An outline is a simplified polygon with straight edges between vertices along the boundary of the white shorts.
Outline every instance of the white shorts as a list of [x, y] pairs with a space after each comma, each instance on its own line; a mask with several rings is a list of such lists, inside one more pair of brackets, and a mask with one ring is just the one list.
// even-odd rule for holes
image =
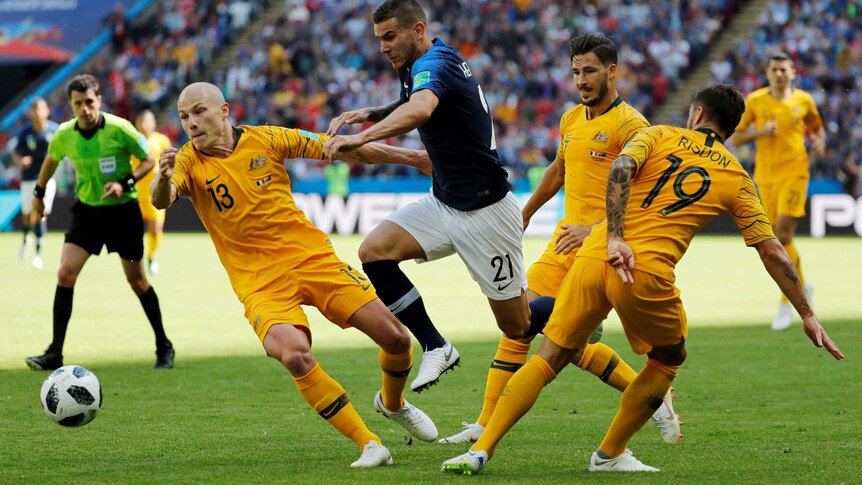
[[[33, 192], [37, 184], [37, 180], [33, 180], [29, 181], [21, 181], [20, 184], [21, 206], [21, 212], [24, 214], [28, 214], [32, 212], [32, 208]], [[48, 182], [46, 187], [44, 200], [45, 208], [45, 214], [50, 214], [52, 209], [54, 199], [56, 192], [56, 182], [52, 177]]]
[[466, 265], [472, 277], [479, 285], [483, 293], [492, 300], [506, 300], [519, 297], [527, 287], [526, 274], [522, 252], [523, 221], [520, 208], [514, 196], [510, 191], [503, 199], [489, 206], [474, 211], [461, 211], [447, 206], [432, 195], [428, 195], [403, 207], [386, 218], [403, 228], [415, 238], [425, 252], [426, 260], [415, 260], [419, 263], [440, 259], [457, 253]]

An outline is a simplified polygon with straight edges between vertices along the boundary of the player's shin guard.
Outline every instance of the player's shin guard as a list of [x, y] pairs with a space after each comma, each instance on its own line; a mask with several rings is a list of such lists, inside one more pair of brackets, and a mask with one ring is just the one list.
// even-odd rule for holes
[[379, 437], [370, 431], [366, 426], [350, 401], [343, 387], [326, 373], [318, 364], [304, 376], [294, 379], [296, 386], [303, 397], [318, 413], [324, 419], [341, 433], [356, 443], [362, 451], [362, 446], [372, 440], [382, 443]]
[[390, 354], [381, 349], [379, 352], [379, 361], [382, 372], [382, 390], [381, 394], [384, 405], [391, 411], [397, 411], [403, 406], [403, 393], [412, 365], [412, 346], [407, 352], [399, 354]]
[[552, 381], [557, 375], [547, 362], [538, 355], [533, 355], [519, 371], [514, 374], [502, 393], [495, 410], [482, 435], [470, 449], [486, 451], [491, 457], [500, 440], [506, 433], [532, 406], [536, 401], [543, 387]]
[[428, 315], [420, 294], [411, 282], [398, 266], [398, 262], [391, 260], [382, 260], [367, 263], [363, 263], [363, 270], [374, 286], [380, 299], [390, 310], [410, 331], [418, 340], [424, 351], [436, 349], [444, 346], [446, 341], [434, 326]]
[[482, 426], [486, 426], [492, 415], [503, 390], [511, 378], [526, 362], [530, 344], [510, 339], [502, 336], [493, 361], [490, 366], [487, 378], [482, 411], [476, 422]]
[[613, 349], [602, 343], [596, 344], [588, 344], [585, 348], [580, 361], [576, 362], [576, 365], [583, 370], [591, 373], [612, 387], [623, 392], [638, 375]]
[[624, 452], [630, 439], [649, 419], [660, 405], [678, 371], [679, 366], [669, 366], [661, 363], [654, 359], [648, 359], [645, 367], [623, 393], [618, 411], [599, 448], [609, 458], [617, 457]]
[[530, 316], [530, 326], [528, 332], [524, 338], [530, 338], [542, 332], [553, 310], [555, 299], [551, 297], [544, 296], [536, 299], [529, 303], [531, 313]]
[[[801, 259], [798, 251], [796, 247], [794, 241], [783, 245], [789, 257], [793, 263], [795, 265], [800, 276], [802, 286], [805, 287], [805, 281], [801, 264]], [[789, 300], [782, 292], [781, 297], [781, 302], [786, 304]]]

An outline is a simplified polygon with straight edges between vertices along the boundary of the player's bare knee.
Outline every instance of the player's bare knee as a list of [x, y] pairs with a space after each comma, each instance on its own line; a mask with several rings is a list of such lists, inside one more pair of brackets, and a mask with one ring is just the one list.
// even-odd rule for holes
[[392, 326], [392, 330], [383, 335], [379, 340], [378, 345], [385, 351], [392, 354], [401, 354], [407, 352], [410, 348], [412, 344], [410, 333], [400, 322], [396, 322], [396, 324]]
[[69, 288], [71, 288], [75, 286], [78, 274], [78, 273], [62, 265], [58, 271], [58, 286]]
[[782, 245], [786, 245], [793, 242], [793, 232], [788, 230], [784, 230], [780, 228], [776, 232], [776, 236], [779, 241]]
[[140, 275], [138, 276], [128, 276], [127, 281], [132, 289], [137, 295], [141, 295], [149, 289], [149, 284], [144, 275]]
[[287, 346], [280, 349], [279, 355], [273, 355], [268, 352], [270, 356], [279, 360], [286, 369], [293, 375], [303, 375], [309, 372], [312, 368], [314, 364], [314, 360], [311, 356], [309, 349]]
[[388, 259], [386, 251], [384, 246], [376, 240], [372, 238], [366, 238], [361, 244], [358, 251], [359, 258], [362, 263], [366, 263]]

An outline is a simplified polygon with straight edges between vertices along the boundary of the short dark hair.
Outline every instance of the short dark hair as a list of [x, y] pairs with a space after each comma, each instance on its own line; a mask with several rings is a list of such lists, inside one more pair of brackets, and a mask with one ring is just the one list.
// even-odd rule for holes
[[741, 93], [733, 86], [726, 84], [716, 84], [700, 91], [696, 94], [692, 102], [692, 106], [702, 106], [708, 119], [717, 125], [725, 137], [730, 136], [736, 129], [745, 110], [745, 101]]
[[791, 57], [786, 53], [784, 52], [779, 51], [773, 53], [769, 55], [768, 61], [792, 61]]
[[399, 25], [412, 25], [418, 22], [427, 23], [425, 12], [421, 5], [415, 0], [387, 0], [376, 8], [372, 15], [372, 22], [376, 24], [392, 18], [396, 19]]
[[594, 53], [602, 63], [606, 67], [612, 64], [616, 64], [618, 60], [616, 46], [613, 40], [601, 32], [596, 33], [587, 33], [578, 35], [571, 40], [570, 49], [570, 62], [575, 56], [584, 55], [590, 52]]
[[101, 95], [99, 83], [95, 77], [89, 74], [79, 74], [72, 78], [67, 87], [67, 96], [71, 97], [72, 91], [85, 93], [87, 90], [92, 89], [97, 97]]

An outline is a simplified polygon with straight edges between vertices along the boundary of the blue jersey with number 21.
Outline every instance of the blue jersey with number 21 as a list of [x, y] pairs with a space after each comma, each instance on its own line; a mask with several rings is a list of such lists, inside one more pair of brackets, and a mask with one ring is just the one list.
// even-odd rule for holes
[[444, 204], [462, 211], [473, 210], [488, 206], [502, 199], [510, 189], [506, 172], [503, 168], [497, 151], [493, 125], [486, 100], [481, 88], [463, 58], [441, 40], [435, 39], [431, 48], [408, 68], [403, 69], [399, 72], [402, 88], [400, 97], [402, 102], [407, 102], [412, 93], [429, 88], [438, 97], [439, 103], [428, 121], [417, 129], [433, 164], [433, 194]]

